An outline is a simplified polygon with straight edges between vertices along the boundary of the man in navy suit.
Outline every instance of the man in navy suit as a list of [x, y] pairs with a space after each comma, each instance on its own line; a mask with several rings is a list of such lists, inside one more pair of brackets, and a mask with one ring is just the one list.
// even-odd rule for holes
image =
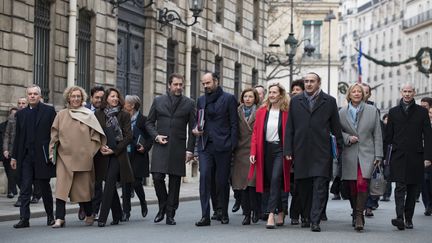
[[48, 148], [50, 137], [51, 126], [56, 115], [54, 108], [41, 102], [41, 88], [36, 85], [32, 85], [27, 88], [28, 107], [21, 110], [16, 113], [16, 134], [11, 161], [11, 167], [18, 170], [18, 175], [21, 186], [20, 194], [21, 198], [20, 217], [20, 221], [12, 227], [17, 228], [24, 228], [29, 227], [30, 207], [29, 207], [33, 181], [40, 184], [44, 206], [47, 216], [47, 226], [54, 224], [52, 191], [50, 185], [50, 178], [55, 177], [55, 167], [49, 159]]
[[224, 92], [221, 86], [219, 86], [219, 79], [217, 74], [207, 72], [202, 76], [201, 81], [206, 94], [198, 98], [197, 105], [197, 112], [204, 111], [204, 124], [202, 128], [199, 124], [194, 128], [193, 132], [198, 141], [197, 145], [199, 154], [200, 180], [200, 196], [202, 212], [202, 217], [200, 221], [196, 222], [196, 226], [210, 226], [210, 206], [209, 202], [210, 198], [212, 183], [212, 175], [215, 175], [215, 181], [216, 193], [220, 219], [222, 224], [229, 224], [228, 212], [229, 192], [229, 186], [228, 182], [229, 178], [232, 153], [237, 144], [238, 138], [238, 127], [237, 104], [236, 98], [231, 94]]

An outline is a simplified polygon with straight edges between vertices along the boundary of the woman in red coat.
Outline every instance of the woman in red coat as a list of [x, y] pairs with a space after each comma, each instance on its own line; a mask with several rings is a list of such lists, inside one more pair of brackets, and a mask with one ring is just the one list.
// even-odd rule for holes
[[[255, 171], [256, 173], [256, 191], [262, 193], [264, 190], [269, 191], [268, 211], [269, 215], [266, 228], [270, 229], [274, 229], [276, 225], [281, 227], [284, 223], [284, 214], [281, 197], [282, 192], [281, 188], [283, 184], [284, 192], [289, 192], [290, 184], [290, 173], [291, 161], [284, 160], [283, 151], [283, 142], [288, 114], [289, 98], [284, 87], [278, 83], [270, 84], [268, 97], [260, 108], [256, 111], [256, 120], [254, 126], [251, 143], [250, 159], [251, 165], [248, 178], [252, 179]], [[277, 221], [275, 224], [275, 213], [278, 212]]]

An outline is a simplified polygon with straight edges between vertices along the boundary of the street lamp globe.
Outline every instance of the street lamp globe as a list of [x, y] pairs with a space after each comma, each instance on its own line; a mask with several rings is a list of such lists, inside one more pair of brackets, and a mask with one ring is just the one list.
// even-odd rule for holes
[[297, 48], [298, 42], [298, 40], [294, 37], [294, 33], [289, 33], [289, 35], [287, 39], [286, 39], [284, 43], [285, 43], [285, 47], [286, 55], [292, 58], [295, 56]]
[[199, 13], [203, 10], [204, 0], [189, 0], [189, 5], [190, 9], [193, 13], [193, 16], [199, 16]]
[[309, 56], [309, 57], [313, 55], [311, 54], [315, 51], [315, 47], [310, 43], [310, 41], [305, 45], [304, 50], [307, 56]]
[[324, 21], [326, 22], [330, 22], [332, 20], [336, 19], [336, 16], [334, 15], [333, 10], [329, 10], [329, 11], [325, 17]]

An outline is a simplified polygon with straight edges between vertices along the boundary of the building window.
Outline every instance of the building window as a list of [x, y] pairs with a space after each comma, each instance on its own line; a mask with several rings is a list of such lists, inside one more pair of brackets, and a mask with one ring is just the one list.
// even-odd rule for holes
[[259, 29], [260, 11], [260, 1], [258, 0], [254, 0], [253, 5], [254, 3], [253, 9], [254, 13], [253, 11], [253, 39], [257, 41], [258, 41], [259, 37]]
[[79, 11], [78, 30], [78, 47], [77, 70], [77, 77], [76, 84], [85, 89], [89, 94], [90, 88], [90, 59], [91, 37], [91, 16], [89, 12], [84, 10]]
[[242, 72], [242, 67], [240, 63], [235, 63], [234, 78], [234, 96], [238, 99], [240, 96], [241, 87], [241, 83], [242, 77], [241, 78]]
[[177, 41], [170, 39], [168, 39], [167, 47], [166, 72], [166, 79], [168, 82], [168, 79], [171, 74], [176, 72], [176, 64], [177, 60], [176, 55]]
[[241, 0], [237, 0], [236, 7], [236, 14], [235, 25], [235, 29], [237, 32], [241, 32], [243, 24], [243, 1]]
[[252, 70], [252, 84], [251, 82], [252, 87], [255, 87], [258, 83], [258, 70], [254, 68]]
[[50, 28], [50, 4], [45, 1], [40, 0], [36, 1], [35, 12], [34, 37], [34, 64], [33, 79], [35, 83], [41, 88], [42, 94], [41, 94], [45, 101], [45, 103], [49, 98], [49, 62]]
[[223, 59], [222, 57], [217, 55], [215, 58], [215, 66], [214, 71], [219, 77], [219, 85], [223, 86]]
[[309, 43], [311, 44], [315, 47], [315, 51], [312, 56], [320, 55], [320, 45], [321, 39], [320, 34], [321, 36], [321, 31], [322, 21], [303, 21], [304, 34], [304, 38], [302, 39], [307, 40], [308, 38], [311, 42]]
[[222, 23], [223, 18], [224, 6], [224, 0], [216, 0], [216, 22], [218, 23]]
[[190, 93], [190, 98], [195, 99], [198, 97], [200, 92], [199, 87], [199, 76], [200, 70], [199, 72], [200, 62], [200, 50], [196, 48], [193, 48], [191, 55], [191, 75], [190, 82], [191, 80]]

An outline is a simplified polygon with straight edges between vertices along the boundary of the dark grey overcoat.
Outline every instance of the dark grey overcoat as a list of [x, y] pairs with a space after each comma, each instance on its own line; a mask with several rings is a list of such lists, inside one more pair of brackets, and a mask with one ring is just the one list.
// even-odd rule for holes
[[330, 133], [336, 137], [338, 148], [338, 152], [342, 153], [343, 142], [337, 104], [334, 98], [321, 91], [317, 98], [314, 108], [310, 111], [307, 99], [303, 94], [296, 95], [291, 100], [289, 109], [288, 120], [286, 126], [284, 150], [284, 156], [288, 155], [293, 156], [294, 170], [295, 179], [301, 179], [315, 177], [331, 177], [332, 169], [332, 155]]
[[[195, 125], [195, 102], [191, 99], [183, 95], [178, 103], [179, 104], [173, 104], [169, 95], [162, 95], [155, 98], [148, 115], [146, 123], [146, 128], [153, 140], [155, 139], [157, 135], [163, 135], [168, 136], [168, 143], [164, 145], [158, 143], [154, 143], [153, 147], [150, 172], [156, 172], [181, 176], [185, 176], [185, 157], [186, 151], [194, 152], [195, 138], [192, 133], [193, 126]], [[189, 141], [186, 143], [186, 138]]]
[[430, 121], [428, 115], [428, 111], [424, 108], [414, 103], [413, 106], [408, 109], [408, 114], [405, 113], [401, 105], [391, 108], [389, 112], [388, 121], [386, 128], [385, 144], [387, 145], [392, 144], [393, 149], [391, 154], [390, 165], [390, 177], [392, 182], [401, 182], [407, 184], [421, 184], [424, 176], [424, 160], [432, 160], [432, 131]]

